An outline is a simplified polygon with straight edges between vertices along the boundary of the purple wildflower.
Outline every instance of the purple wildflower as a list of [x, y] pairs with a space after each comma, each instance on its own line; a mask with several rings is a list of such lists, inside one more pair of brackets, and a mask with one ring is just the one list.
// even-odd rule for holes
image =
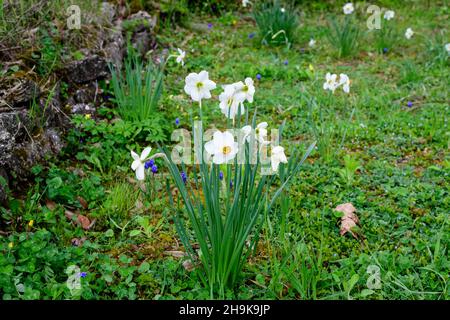
[[224, 176], [222, 171], [220, 171], [219, 175], [219, 179], [222, 180], [223, 180], [223, 178]]
[[414, 104], [410, 101], [409, 102], [408, 100], [407, 105], [410, 109], [413, 105]]
[[87, 272], [80, 272], [79, 276], [82, 278], [85, 278], [87, 276]]
[[179, 118], [177, 118], [175, 119], [175, 123], [177, 126], [181, 123], [180, 122]]
[[157, 165], [153, 165], [151, 168], [152, 173], [155, 174], [158, 172], [158, 168]]
[[257, 80], [261, 80], [261, 74], [258, 73], [256, 76]]
[[146, 162], [144, 166], [146, 170], [152, 167], [153, 167], [154, 163], [154, 161], [155, 160], [151, 159], [150, 160]]
[[184, 183], [188, 182], [187, 181], [187, 176], [185, 172], [181, 172], [181, 176]]
[[208, 23], [208, 29], [210, 29], [214, 26], [213, 25], [212, 23]]

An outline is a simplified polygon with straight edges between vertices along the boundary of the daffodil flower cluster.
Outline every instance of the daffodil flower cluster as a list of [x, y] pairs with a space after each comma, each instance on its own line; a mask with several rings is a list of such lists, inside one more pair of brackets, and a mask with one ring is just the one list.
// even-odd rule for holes
[[350, 92], [350, 81], [349, 77], [345, 74], [341, 73], [339, 76], [339, 80], [336, 74], [332, 74], [328, 72], [326, 75], [326, 80], [323, 85], [323, 89], [332, 91], [334, 93], [337, 88], [341, 86], [342, 86], [343, 90], [346, 94]]
[[[254, 82], [250, 77], [241, 81], [221, 86], [222, 91], [215, 102], [221, 112], [227, 119], [227, 130], [213, 130], [211, 139], [206, 139], [201, 126], [199, 130], [193, 122], [195, 154], [202, 160], [191, 166], [185, 162], [175, 164], [166, 147], [160, 146], [161, 153], [152, 155], [150, 147], [145, 148], [140, 155], [132, 151], [131, 155], [133, 159], [131, 167], [135, 172], [137, 180], [144, 180], [146, 171], [156, 165], [149, 162], [158, 157], [163, 157], [178, 191], [176, 198], [168, 191], [169, 202], [172, 208], [176, 208], [173, 218], [180, 238], [191, 260], [200, 266], [197, 270], [204, 284], [209, 287], [212, 299], [217, 292], [223, 299], [226, 290], [232, 288], [240, 278], [240, 273], [247, 258], [256, 244], [258, 237], [252, 236], [253, 232], [260, 230], [264, 213], [270, 213], [282, 191], [291, 179], [299, 170], [309, 153], [314, 149], [315, 143], [311, 144], [303, 156], [295, 149], [289, 161], [273, 130], [271, 142], [267, 138], [269, 126], [267, 122], [256, 123], [256, 111], [252, 123], [248, 123], [249, 111], [243, 103], [253, 103], [255, 91]], [[212, 91], [218, 87], [214, 81], [210, 80], [207, 70], [196, 73], [190, 73], [185, 79], [184, 91], [193, 101], [199, 104], [200, 124], [203, 119], [204, 101], [212, 98]], [[280, 179], [280, 186], [274, 184], [275, 179]], [[199, 244], [197, 249], [192, 246], [192, 241]], [[251, 161], [256, 150], [256, 162]], [[265, 155], [270, 149], [270, 158]], [[259, 173], [258, 168], [264, 169]], [[242, 154], [244, 159], [240, 160]]]
[[[245, 111], [244, 102], [252, 103], [255, 92], [254, 82], [251, 78], [247, 77], [243, 82], [241, 81], [223, 86], [223, 91], [219, 96], [219, 107], [222, 113], [228, 118], [233, 120], [239, 115], [244, 115]], [[218, 164], [228, 163], [234, 159], [240, 148], [244, 147], [243, 145], [239, 146], [238, 142], [235, 141], [233, 134], [227, 131], [223, 132], [218, 130], [213, 134], [213, 139], [205, 144], [205, 151], [211, 156], [213, 163]], [[211, 98], [210, 91], [216, 87], [215, 82], [209, 80], [208, 72], [202, 70], [199, 74], [195, 73], [191, 73], [186, 77], [184, 90], [195, 101], [201, 102], [201, 100]], [[254, 133], [255, 139], [260, 146], [264, 146], [270, 144], [267, 140], [267, 121], [257, 125], [254, 130], [250, 125], [244, 126], [241, 130], [244, 137], [243, 142], [250, 142], [251, 134]], [[283, 148], [279, 146], [273, 146], [271, 150], [271, 166], [274, 172], [277, 171], [280, 163], [287, 163], [288, 161]]]

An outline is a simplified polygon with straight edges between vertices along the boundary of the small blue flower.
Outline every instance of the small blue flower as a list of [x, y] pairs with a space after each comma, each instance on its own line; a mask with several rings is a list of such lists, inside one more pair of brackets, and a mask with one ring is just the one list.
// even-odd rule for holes
[[385, 55], [388, 51], [388, 48], [384, 47], [386, 48], [383, 48], [383, 52]]
[[155, 165], [154, 164], [151, 168], [152, 173], [155, 174], [158, 172], [158, 167]]
[[146, 162], [144, 166], [146, 170], [147, 170], [153, 166], [154, 165], [154, 161], [155, 160], [151, 159], [150, 160]]
[[187, 176], [185, 172], [181, 172], [181, 176], [184, 183], [188, 182], [187, 181]]
[[179, 118], [177, 118], [175, 119], [175, 123], [177, 126], [181, 123], [180, 122]]
[[85, 278], [87, 276], [87, 272], [80, 272], [79, 276], [82, 278]]
[[284, 65], [288, 65], [288, 60], [285, 60], [284, 63]]
[[230, 181], [230, 189], [234, 188], [233, 187], [233, 183], [234, 182]]
[[261, 80], [261, 74], [258, 73], [256, 76], [257, 80]]
[[208, 23], [208, 29], [210, 29], [214, 26], [213, 25], [212, 23]]
[[407, 105], [410, 109], [413, 105], [414, 104], [410, 101], [409, 102], [408, 100]]
[[223, 180], [223, 176], [224, 177], [222, 170], [219, 174], [219, 179], [222, 180]]
[[250, 39], [254, 38], [255, 34], [254, 32], [253, 32], [249, 34], [248, 37]]

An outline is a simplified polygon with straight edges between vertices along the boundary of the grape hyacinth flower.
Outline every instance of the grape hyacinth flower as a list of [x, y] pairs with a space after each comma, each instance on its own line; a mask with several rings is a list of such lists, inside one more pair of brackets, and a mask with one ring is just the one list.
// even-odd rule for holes
[[158, 168], [157, 165], [153, 165], [151, 168], [152, 173], [155, 174], [158, 172]]
[[253, 32], [249, 34], [248, 37], [250, 39], [254, 38], [255, 34], [254, 32]]
[[284, 63], [284, 65], [288, 65], [288, 60], [285, 60]]
[[177, 118], [175, 119], [175, 123], [178, 127], [180, 123], [180, 122], [179, 118]]
[[222, 180], [223, 180], [223, 178], [224, 176], [222, 171], [220, 171], [219, 175], [219, 179]]
[[388, 48], [384, 47], [386, 48], [383, 48], [383, 52], [385, 55], [388, 51]]
[[148, 161], [145, 163], [145, 169], [147, 170], [153, 166], [154, 164], [154, 160], [152, 159]]
[[87, 272], [80, 272], [79, 276], [82, 278], [85, 278], [87, 276]]
[[411, 108], [413, 105], [414, 104], [410, 101], [408, 101], [407, 104], [408, 108]]
[[256, 76], [257, 80], [261, 80], [261, 74], [258, 73]]
[[181, 177], [184, 183], [188, 182], [187, 181], [187, 176], [185, 172], [181, 172]]
[[207, 29], [212, 29], [213, 25], [212, 23], [208, 23], [207, 27], [209, 28]]

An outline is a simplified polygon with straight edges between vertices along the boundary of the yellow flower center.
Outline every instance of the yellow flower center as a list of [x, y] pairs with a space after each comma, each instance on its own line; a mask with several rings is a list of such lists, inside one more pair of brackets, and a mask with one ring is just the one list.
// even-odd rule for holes
[[202, 88], [203, 87], [203, 83], [202, 82], [198, 82], [196, 85], [198, 89]]
[[242, 90], [243, 92], [247, 92], [249, 89], [247, 85], [245, 85]]
[[225, 146], [222, 148], [222, 152], [224, 155], [228, 155], [227, 154], [231, 153], [231, 147], [229, 146]]

